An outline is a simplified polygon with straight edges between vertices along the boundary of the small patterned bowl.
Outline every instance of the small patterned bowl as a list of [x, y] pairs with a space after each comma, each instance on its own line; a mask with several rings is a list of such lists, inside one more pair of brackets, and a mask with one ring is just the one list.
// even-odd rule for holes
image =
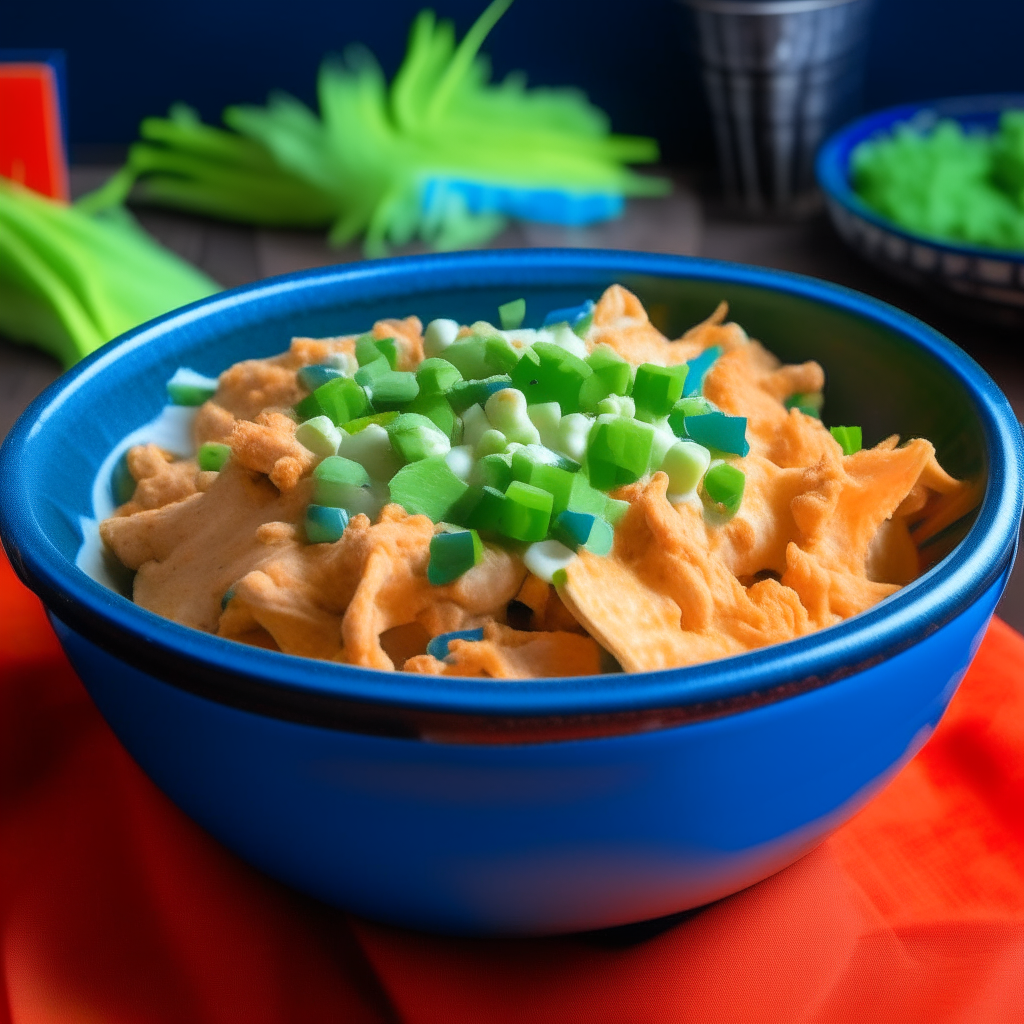
[[1006, 109], [1024, 108], [1024, 93], [951, 98], [896, 107], [870, 114], [846, 126], [826, 141], [817, 158], [816, 173], [831, 219], [841, 237], [866, 260], [893, 276], [930, 293], [937, 300], [969, 316], [1010, 327], [1024, 327], [1024, 253], [943, 241], [908, 232], [872, 209], [853, 190], [849, 172], [851, 153], [860, 142], [890, 131], [899, 123], [908, 122], [924, 130], [946, 117], [957, 121], [967, 129], [997, 130], [999, 114]]

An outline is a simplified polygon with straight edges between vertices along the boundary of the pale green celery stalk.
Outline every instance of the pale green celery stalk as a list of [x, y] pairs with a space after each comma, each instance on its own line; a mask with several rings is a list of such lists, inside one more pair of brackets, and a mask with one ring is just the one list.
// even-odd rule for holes
[[0, 329], [16, 340], [38, 345], [69, 366], [113, 337], [149, 319], [219, 290], [207, 277], [155, 243], [124, 210], [97, 217], [50, 200], [0, 179]]

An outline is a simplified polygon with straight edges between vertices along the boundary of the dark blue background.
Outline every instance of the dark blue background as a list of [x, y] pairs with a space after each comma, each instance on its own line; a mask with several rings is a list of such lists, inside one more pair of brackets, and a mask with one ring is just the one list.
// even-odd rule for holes
[[[323, 54], [357, 41], [368, 44], [390, 74], [399, 65], [410, 19], [428, 0], [384, 0], [375, 4], [345, 0], [250, 0], [245, 4], [223, 0], [178, 0], [168, 3], [110, 0], [97, 4], [65, 0], [41, 5], [11, 0], [0, 5], [0, 47], [62, 47], [68, 54], [71, 145], [127, 144], [144, 115], [164, 112], [173, 100], [187, 100], [212, 121], [227, 103], [263, 101], [269, 89], [281, 87], [312, 103], [316, 68]], [[534, 84], [578, 84], [611, 115], [616, 129], [656, 135], [670, 160], [691, 160], [706, 146], [707, 126], [688, 42], [685, 16], [674, 0], [517, 0], [485, 45], [498, 74], [523, 67]], [[869, 108], [944, 95], [989, 91], [1024, 91], [1024, 1], [1010, 0], [877, 0], [867, 71], [865, 102]], [[464, 32], [487, 0], [437, 0], [434, 8]]]

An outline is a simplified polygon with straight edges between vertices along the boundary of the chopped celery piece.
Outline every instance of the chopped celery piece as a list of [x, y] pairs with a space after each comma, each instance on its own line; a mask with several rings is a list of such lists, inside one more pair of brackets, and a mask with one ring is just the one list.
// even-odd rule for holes
[[370, 485], [370, 478], [368, 472], [360, 463], [340, 456], [331, 456], [322, 460], [313, 472], [313, 502], [318, 505], [340, 507], [348, 507], [354, 488], [358, 489]]
[[629, 418], [635, 418], [636, 410], [634, 399], [630, 396], [609, 395], [598, 403], [597, 410], [598, 414], [604, 415], [623, 416]]
[[339, 377], [324, 384], [296, 406], [296, 411], [303, 419], [308, 418], [301, 409], [307, 401], [314, 400], [320, 410], [312, 415], [326, 414], [336, 426], [341, 426], [351, 420], [364, 416], [371, 411], [365, 389], [351, 378]]
[[489, 486], [503, 493], [512, 480], [512, 465], [513, 457], [502, 454], [490, 454], [479, 459], [474, 466], [470, 479], [473, 484], [480, 486]]
[[364, 367], [380, 359], [385, 359], [390, 369], [394, 370], [397, 363], [397, 346], [395, 338], [375, 339], [368, 335], [364, 335], [357, 340], [355, 348], [355, 355], [360, 367]]
[[465, 516], [463, 520], [469, 526], [478, 530], [497, 532], [500, 528], [500, 523], [502, 511], [507, 500], [504, 493], [489, 486], [481, 487], [472, 508]]
[[536, 461], [528, 456], [525, 451], [518, 451], [513, 455], [511, 470], [513, 480], [521, 481], [548, 492], [553, 498], [551, 509], [552, 514], [556, 515], [567, 508], [571, 497], [575, 474], [557, 466]]
[[580, 406], [585, 412], [596, 413], [599, 402], [611, 395], [628, 396], [633, 385], [633, 367], [607, 346], [599, 346], [585, 360], [593, 368], [593, 375], [585, 380], [580, 391]]
[[220, 471], [231, 455], [231, 449], [229, 445], [220, 443], [207, 442], [200, 446], [198, 452], [198, 466], [201, 471]]
[[435, 456], [410, 463], [400, 469], [390, 480], [391, 501], [401, 505], [411, 514], [425, 514], [435, 523], [443, 520], [450, 520], [449, 511], [468, 489], [467, 485], [454, 474], [442, 456]]
[[593, 375], [593, 369], [582, 359], [556, 345], [545, 342], [537, 342], [533, 347], [525, 350], [511, 373], [513, 385], [525, 395], [528, 405], [557, 401], [563, 414], [578, 412], [580, 408], [580, 391], [585, 380]]
[[540, 442], [540, 434], [528, 416], [527, 401], [522, 392], [514, 388], [508, 388], [496, 392], [489, 397], [484, 407], [485, 412], [492, 426], [503, 433], [509, 441], [524, 444], [535, 444]]
[[806, 415], [819, 419], [824, 402], [824, 397], [819, 391], [809, 393], [799, 393], [792, 395], [785, 400], [784, 404], [787, 409], [795, 408]]
[[711, 461], [710, 453], [706, 448], [691, 440], [679, 440], [668, 450], [660, 468], [669, 476], [668, 494], [682, 498], [694, 494]]
[[536, 427], [540, 437], [541, 443], [550, 448], [556, 447], [558, 443], [559, 426], [561, 419], [561, 410], [557, 402], [535, 404], [527, 407], [527, 414], [531, 422]]
[[379, 377], [392, 372], [391, 368], [386, 359], [381, 357], [360, 367], [356, 372], [353, 379], [359, 384], [365, 387], [369, 387]]
[[717, 411], [713, 404], [699, 395], [682, 399], [676, 403], [668, 416], [668, 424], [677, 437], [686, 438], [685, 425], [685, 417], [702, 415]]
[[457, 419], [455, 414], [446, 398], [439, 394], [424, 395], [421, 390], [421, 394], [406, 407], [406, 412], [424, 415], [429, 419], [451, 440], [455, 439]]
[[719, 346], [712, 346], [687, 363], [689, 369], [683, 389], [683, 397], [691, 397], [701, 393], [704, 377], [707, 372], [713, 364], [721, 355], [723, 350]]
[[503, 453], [508, 445], [508, 438], [499, 430], [491, 428], [484, 431], [477, 442], [474, 453], [477, 458], [482, 458], [489, 455]]
[[616, 526], [629, 509], [629, 502], [624, 500], [611, 498], [610, 496], [606, 496], [603, 515], [613, 526]]
[[294, 405], [294, 412], [300, 423], [307, 420], [319, 417], [327, 416], [315, 393], [308, 395]]
[[295, 433], [296, 440], [311, 452], [321, 456], [331, 456], [336, 454], [341, 437], [340, 430], [332, 423], [328, 417], [320, 415], [307, 420], [298, 426]]
[[304, 526], [307, 539], [310, 543], [332, 543], [338, 541], [342, 536], [349, 522], [348, 512], [343, 508], [309, 504], [306, 510], [304, 522]]
[[448, 655], [450, 642], [454, 640], [463, 640], [473, 642], [483, 641], [484, 633], [482, 626], [474, 629], [454, 631], [444, 633], [432, 638], [427, 645], [427, 653], [437, 659], [443, 661]]
[[556, 540], [550, 539], [531, 544], [524, 553], [523, 560], [526, 567], [533, 575], [546, 582], [552, 583], [555, 573], [560, 571], [564, 572], [567, 567], [576, 557], [575, 551]]
[[206, 377], [188, 368], [180, 367], [168, 381], [166, 386], [169, 399], [172, 404], [184, 406], [199, 406], [214, 396], [217, 390], [218, 382], [217, 378]]
[[389, 371], [375, 378], [369, 386], [370, 396], [374, 408], [378, 411], [385, 411], [397, 409], [407, 405], [419, 395], [419, 387], [414, 373], [407, 371]]
[[530, 542], [544, 539], [547, 534], [553, 505], [553, 496], [540, 488], [514, 479], [506, 491], [505, 498], [499, 516], [499, 531], [511, 539]]
[[835, 426], [829, 429], [831, 434], [841, 447], [845, 457], [862, 450], [862, 428], [858, 426]]
[[574, 413], [561, 418], [557, 434], [557, 449], [580, 464], [585, 458], [588, 439], [593, 420], [581, 413]]
[[324, 364], [311, 364], [303, 367], [297, 371], [297, 382], [308, 391], [312, 392], [330, 380], [344, 375], [340, 370], [333, 366]]
[[599, 516], [589, 513], [570, 511], [562, 511], [555, 519], [552, 525], [552, 535], [573, 550], [583, 547], [597, 555], [605, 555], [611, 550], [614, 539], [614, 532], [611, 524]]
[[686, 364], [667, 366], [645, 363], [637, 367], [632, 392], [632, 396], [638, 416], [648, 421], [654, 417], [662, 417], [668, 415], [677, 401], [682, 397], [685, 381], [688, 374], [688, 368]]
[[389, 438], [394, 451], [407, 462], [413, 462], [428, 458], [447, 455], [451, 448], [450, 439], [428, 417], [416, 413], [405, 413], [398, 416], [387, 428]]
[[452, 363], [442, 358], [428, 358], [419, 364], [416, 373], [421, 395], [443, 395], [455, 384], [463, 380], [462, 374]]
[[447, 393], [447, 397], [452, 407], [457, 414], [476, 404], [483, 405], [491, 395], [500, 390], [513, 387], [511, 378], [505, 374], [499, 374], [479, 380], [470, 380], [454, 383]]
[[508, 373], [518, 363], [519, 355], [507, 340], [501, 337], [484, 338], [470, 337], [457, 342], [444, 351], [443, 357], [458, 369], [466, 380], [480, 380], [497, 374]]
[[499, 305], [498, 310], [502, 330], [515, 330], [522, 326], [526, 311], [526, 300], [521, 298]]
[[445, 460], [457, 477], [467, 483], [475, 465], [472, 449], [467, 446], [455, 446], [445, 455]]
[[468, 570], [482, 561], [483, 555], [483, 546], [477, 531], [471, 529], [436, 534], [430, 541], [430, 556], [427, 573], [429, 582], [436, 586], [443, 586], [462, 576]]
[[749, 445], [745, 438], [747, 419], [743, 417], [730, 416], [720, 412], [713, 412], [707, 414], [684, 417], [684, 427], [688, 438], [707, 448], [712, 448], [735, 455], [744, 456], [749, 453]]
[[385, 427], [396, 419], [399, 414], [397, 411], [388, 411], [365, 416], [347, 422], [343, 425], [343, 429], [349, 434], [357, 433], [364, 429], [372, 424], [379, 425]]
[[738, 468], [727, 463], [721, 463], [708, 470], [704, 477], [704, 491], [708, 498], [713, 502], [724, 507], [729, 514], [735, 514], [741, 505], [745, 484], [745, 474]]
[[570, 510], [581, 512], [587, 512], [597, 515], [604, 515], [608, 498], [606, 494], [591, 485], [586, 473], [582, 472], [574, 475], [573, 484], [568, 504]]
[[600, 417], [592, 430], [588, 444], [587, 459], [590, 481], [595, 487], [606, 491], [622, 485], [634, 482], [648, 470], [654, 437], [654, 428], [647, 424], [623, 417]]
[[378, 423], [371, 423], [354, 433], [343, 432], [339, 446], [338, 454], [363, 466], [374, 480], [388, 481], [401, 465], [401, 461], [393, 451], [386, 429]]
[[456, 340], [460, 327], [456, 321], [442, 318], [430, 321], [424, 332], [424, 353], [430, 359], [438, 356]]

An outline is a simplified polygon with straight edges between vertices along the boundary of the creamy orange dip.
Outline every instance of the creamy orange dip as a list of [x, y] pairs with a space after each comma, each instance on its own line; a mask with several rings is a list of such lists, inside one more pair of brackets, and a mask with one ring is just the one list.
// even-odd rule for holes
[[[703, 484], [685, 495], [671, 492], [672, 474], [657, 468], [610, 492], [617, 516], [611, 549], [602, 555], [584, 546], [566, 552], [556, 571], [530, 571], [529, 543], [483, 531], [477, 561], [449, 583], [430, 582], [431, 541], [449, 527], [388, 500], [387, 481], [375, 478], [364, 490], [382, 507], [352, 512], [338, 540], [312, 543], [307, 532], [318, 467], [329, 456], [301, 444], [302, 368], [331, 365], [350, 375], [356, 365], [357, 336], [293, 340], [288, 351], [274, 358], [244, 361], [224, 371], [193, 422], [195, 444], [225, 444], [231, 451], [219, 471], [201, 470], [196, 458], [176, 459], [152, 444], [134, 447], [127, 456], [135, 494], [99, 527], [103, 542], [134, 575], [134, 602], [160, 615], [218, 636], [287, 653], [378, 669], [499, 678], [596, 674], [615, 660], [627, 673], [687, 665], [779, 643], [824, 628], [869, 608], [921, 574], [920, 544], [971, 510], [977, 488], [953, 479], [939, 465], [929, 440], [891, 437], [848, 455], [819, 418], [793, 406], [792, 395], [819, 395], [825, 376], [819, 364], [783, 365], [727, 317], [725, 306], [674, 341], [654, 327], [637, 297], [615, 285], [599, 299], [573, 359], [611, 350], [631, 365], [682, 366], [717, 346], [721, 351], [702, 379], [701, 397], [713, 412], [745, 418], [745, 455], [711, 451], [712, 463], [732, 465], [746, 477], [738, 510], [731, 514], [710, 498]], [[376, 322], [368, 336], [392, 346], [395, 373], [410, 375], [424, 362], [424, 330], [417, 317]], [[491, 413], [494, 398], [464, 419], [444, 456], [464, 477], [484, 449], [493, 456], [504, 435], [466, 444], [470, 424]], [[443, 660], [425, 652], [430, 638], [479, 627], [482, 640], [453, 639]], [[585, 420], [561, 420], [578, 431], [626, 414], [613, 402]], [[519, 355], [532, 344], [530, 332], [489, 330]], [[663, 417], [652, 417], [657, 451], [675, 443]], [[458, 329], [456, 342], [488, 333], [480, 324]], [[341, 423], [339, 457], [357, 451]], [[542, 436], [557, 445], [558, 409]]]

